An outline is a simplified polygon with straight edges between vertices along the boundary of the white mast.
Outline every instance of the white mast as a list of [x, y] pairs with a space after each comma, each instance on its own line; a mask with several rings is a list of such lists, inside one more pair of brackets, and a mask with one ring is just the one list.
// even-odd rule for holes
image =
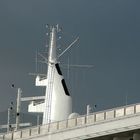
[[46, 91], [45, 100], [45, 106], [43, 114], [43, 124], [45, 124], [51, 122], [52, 104], [52, 97], [53, 91], [54, 77], [55, 71], [56, 55], [56, 29], [53, 27], [51, 32], [50, 35], [49, 53], [48, 58], [48, 64], [47, 79]]
[[72, 112], [72, 100], [67, 89], [66, 85], [61, 72], [59, 65], [57, 61], [56, 46], [56, 39], [57, 27], [53, 27], [51, 28], [50, 37], [49, 47], [48, 64], [47, 78], [46, 89], [45, 102], [45, 106], [43, 114], [43, 124], [50, 123], [50, 122], [63, 120], [68, 118], [68, 117]]
[[[68, 118], [68, 117], [72, 112], [72, 100], [71, 98], [61, 71], [59, 66], [57, 58], [58, 58], [56, 51], [57, 44], [56, 40], [57, 36], [57, 32], [59, 31], [58, 26], [54, 26], [50, 28], [50, 35], [49, 48], [48, 59], [44, 57], [45, 61], [47, 60], [48, 69], [47, 70], [47, 74], [46, 78], [41, 79], [38, 75], [36, 78], [36, 86], [44, 86], [46, 87], [45, 98], [45, 102], [43, 106], [43, 124], [45, 124], [56, 121], [64, 120]], [[41, 108], [41, 105], [40, 106]]]

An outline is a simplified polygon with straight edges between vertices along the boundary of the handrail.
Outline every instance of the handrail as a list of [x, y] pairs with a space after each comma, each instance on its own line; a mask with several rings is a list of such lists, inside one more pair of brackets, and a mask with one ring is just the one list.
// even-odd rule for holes
[[104, 121], [107, 121], [117, 119], [121, 117], [124, 118], [122, 117], [138, 114], [136, 113], [140, 113], [140, 103], [136, 103], [138, 104], [129, 105], [121, 107], [119, 107], [102, 111], [92, 113], [88, 115], [83, 115], [79, 116], [76, 118], [69, 119], [56, 122], [50, 123], [45, 125], [41, 125], [30, 127], [23, 129], [17, 130], [19, 131], [14, 131], [4, 134], [0, 134], [0, 140], [2, 139], [3, 140], [9, 139], [10, 140], [23, 138], [27, 138], [31, 136], [42, 134], [46, 134], [50, 132], [55, 132], [59, 130], [60, 131], [67, 130], [76, 127], [87, 125], [95, 124], [100, 123]]

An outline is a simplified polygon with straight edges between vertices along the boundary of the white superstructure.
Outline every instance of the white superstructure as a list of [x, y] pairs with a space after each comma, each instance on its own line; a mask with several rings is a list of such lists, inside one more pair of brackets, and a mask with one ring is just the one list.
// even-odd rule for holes
[[33, 103], [29, 105], [29, 111], [31, 112], [35, 111], [36, 112], [42, 112], [43, 110], [43, 124], [45, 124], [56, 121], [64, 120], [68, 118], [68, 117], [72, 112], [72, 99], [67, 88], [67, 87], [58, 63], [56, 50], [57, 45], [56, 38], [58, 27], [53, 26], [53, 27], [50, 28], [50, 34], [49, 51], [48, 60], [47, 58], [48, 67], [46, 77], [45, 79], [41, 79], [41, 77], [37, 76], [36, 79], [36, 86], [44, 86], [46, 87], [45, 98], [45, 102], [40, 104], [34, 105], [33, 104]]
[[[56, 51], [56, 36], [58, 27], [53, 26], [55, 27], [51, 27], [50, 32], [49, 52], [48, 59], [46, 57], [45, 60], [48, 65], [47, 74], [43, 78], [38, 75], [36, 78], [36, 86], [45, 86], [46, 88], [45, 96], [29, 97], [21, 97], [21, 91], [19, 90], [18, 98], [17, 103], [18, 103], [17, 108], [18, 113], [20, 113], [20, 105], [21, 101], [32, 101], [27, 108], [31, 112], [43, 112], [43, 121], [42, 125], [31, 127], [24, 129], [19, 129], [20, 124], [19, 119], [21, 117], [17, 117], [17, 124], [18, 128], [13, 131], [9, 131], [4, 134], [0, 134], [0, 140], [30, 140], [28, 139], [35, 140], [83, 140], [87, 139], [92, 140], [140, 140], [140, 103], [119, 107], [98, 112], [90, 112], [90, 106], [87, 106], [87, 114], [79, 116], [80, 115], [76, 113], [72, 113], [72, 100], [69, 93], [67, 88], [58, 63]], [[44, 100], [41, 102], [34, 102], [37, 100]]]

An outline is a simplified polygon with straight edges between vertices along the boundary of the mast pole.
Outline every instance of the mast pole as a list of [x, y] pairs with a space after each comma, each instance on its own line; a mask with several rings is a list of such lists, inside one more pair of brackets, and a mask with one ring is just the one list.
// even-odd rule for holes
[[19, 129], [20, 119], [20, 114], [21, 100], [21, 95], [22, 91], [19, 87], [18, 89], [17, 98], [17, 102], [16, 115], [16, 128], [14, 129], [18, 130]]
[[7, 134], [9, 132], [10, 128], [10, 108], [8, 108], [8, 112], [7, 125]]

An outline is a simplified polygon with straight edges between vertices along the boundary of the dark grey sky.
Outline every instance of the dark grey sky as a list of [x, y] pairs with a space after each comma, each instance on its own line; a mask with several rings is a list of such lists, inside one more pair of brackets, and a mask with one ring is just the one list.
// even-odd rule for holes
[[[95, 69], [82, 69], [70, 68], [70, 79], [67, 80], [73, 100], [73, 110], [81, 113], [85, 113], [87, 103], [92, 105], [97, 104], [97, 110], [105, 109], [123, 105], [125, 104], [125, 98], [127, 94], [128, 104], [138, 102], [140, 102], [140, 38], [139, 40], [140, 32], [140, 15], [139, 0], [68, 0], [0, 0], [0, 111], [5, 110], [8, 108], [10, 101], [15, 101], [16, 94], [14, 90], [10, 88], [10, 83], [15, 83], [17, 87], [22, 87], [24, 96], [39, 95], [43, 95], [43, 90], [34, 86], [34, 77], [29, 76], [28, 73], [35, 71], [35, 54], [36, 50], [43, 50], [46, 42], [46, 31], [45, 24], [59, 24], [63, 27], [62, 39], [59, 44], [63, 47], [71, 42], [76, 36], [80, 37], [79, 43], [60, 59], [66, 63], [69, 55], [70, 59], [70, 64], [93, 64]], [[65, 75], [67, 70], [62, 70]]]

